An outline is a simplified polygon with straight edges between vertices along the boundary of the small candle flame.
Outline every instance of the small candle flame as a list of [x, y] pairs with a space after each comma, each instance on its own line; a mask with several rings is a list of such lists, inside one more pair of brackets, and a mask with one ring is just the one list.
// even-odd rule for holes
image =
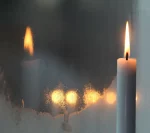
[[52, 102], [56, 104], [60, 104], [60, 105], [64, 102], [65, 96], [64, 95], [64, 91], [60, 89], [57, 89], [53, 91], [51, 95]]
[[66, 101], [68, 104], [75, 105], [77, 101], [78, 97], [77, 92], [75, 91], [68, 91], [66, 94]]
[[129, 29], [129, 25], [127, 20], [126, 25], [125, 38], [125, 45], [124, 54], [124, 58], [125, 56], [127, 61], [128, 59], [128, 58], [130, 55], [130, 40]]
[[24, 50], [25, 50], [32, 56], [33, 56], [34, 50], [34, 48], [32, 47], [34, 47], [32, 35], [31, 29], [32, 28], [28, 27], [27, 26], [24, 40]]
[[87, 105], [90, 105], [95, 103], [99, 100], [101, 96], [99, 92], [98, 93], [95, 89], [91, 88], [92, 89], [85, 89], [83, 99], [84, 99], [84, 103]]

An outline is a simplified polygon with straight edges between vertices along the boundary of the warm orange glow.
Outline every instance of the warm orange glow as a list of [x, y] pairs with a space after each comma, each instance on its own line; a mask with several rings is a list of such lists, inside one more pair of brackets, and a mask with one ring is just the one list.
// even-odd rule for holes
[[77, 92], [75, 91], [68, 91], [66, 94], [66, 101], [68, 104], [75, 105], [77, 101], [78, 97]]
[[109, 90], [106, 94], [106, 100], [108, 104], [114, 104], [116, 100], [116, 94], [113, 92], [109, 92]]
[[138, 100], [138, 95], [136, 95], [136, 103]]
[[65, 98], [64, 93], [64, 91], [60, 89], [56, 89], [58, 90], [54, 90], [51, 95], [51, 99], [53, 103], [58, 104], [62, 104], [63, 103]]
[[34, 53], [34, 46], [33, 42], [32, 33], [30, 27], [27, 27], [26, 30], [24, 41], [24, 50], [25, 50], [32, 56]]
[[127, 20], [126, 25], [125, 38], [125, 47], [124, 52], [124, 56], [125, 58], [128, 52], [128, 56], [130, 56], [130, 40], [129, 29], [129, 25]]
[[99, 100], [101, 96], [100, 93], [93, 89], [85, 89], [84, 94], [84, 102], [87, 106], [88, 105], [95, 103]]

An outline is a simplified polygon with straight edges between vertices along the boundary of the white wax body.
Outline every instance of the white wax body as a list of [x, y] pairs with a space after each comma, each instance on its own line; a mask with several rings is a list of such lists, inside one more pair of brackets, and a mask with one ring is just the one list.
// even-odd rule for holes
[[135, 113], [136, 103], [135, 99], [136, 95], [136, 59], [132, 58], [129, 58], [127, 61], [126, 58], [119, 58], [117, 61], [117, 118], [116, 129], [116, 133], [135, 133]]
[[41, 68], [41, 60], [39, 59], [34, 59], [36, 60], [31, 60], [23, 61], [21, 65], [22, 67], [22, 86], [21, 90], [22, 98], [23, 98], [25, 107], [36, 109], [39, 107], [40, 103], [41, 88], [40, 84]]

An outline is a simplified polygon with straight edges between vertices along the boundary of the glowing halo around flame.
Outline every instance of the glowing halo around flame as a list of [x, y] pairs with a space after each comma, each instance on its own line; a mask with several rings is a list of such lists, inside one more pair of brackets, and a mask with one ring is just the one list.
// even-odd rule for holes
[[139, 93], [137, 91], [136, 96], [136, 103], [140, 102], [139, 101]]
[[114, 104], [116, 101], [116, 96], [115, 92], [109, 91], [107, 91], [106, 94], [106, 100], [108, 104]]
[[138, 101], [138, 96], [136, 96], [136, 101]]
[[70, 90], [72, 91], [68, 91], [66, 94], [66, 102], [71, 105], [75, 105], [76, 104], [78, 99], [78, 95], [76, 91]]
[[96, 103], [101, 97], [100, 93], [94, 89], [90, 88], [91, 89], [85, 89], [83, 99], [84, 99], [84, 103], [87, 105], [90, 105]]
[[60, 89], [58, 89], [54, 90], [51, 94], [51, 99], [54, 104], [59, 104], [60, 105], [64, 103], [65, 95], [64, 96], [64, 91]]

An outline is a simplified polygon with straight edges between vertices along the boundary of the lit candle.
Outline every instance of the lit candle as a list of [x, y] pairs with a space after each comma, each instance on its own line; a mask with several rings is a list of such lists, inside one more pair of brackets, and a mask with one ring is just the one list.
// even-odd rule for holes
[[136, 59], [132, 58], [128, 58], [130, 57], [130, 47], [129, 26], [127, 21], [126, 26], [125, 39], [125, 43], [124, 58], [119, 58], [117, 61], [117, 116], [116, 133], [135, 133], [135, 117], [136, 99], [135, 101], [136, 93]]
[[38, 109], [40, 105], [41, 91], [41, 76], [44, 68], [44, 62], [40, 59], [34, 59], [34, 48], [32, 34], [30, 27], [27, 27], [24, 40], [24, 49], [26, 53], [26, 55], [25, 60], [21, 63], [22, 69], [22, 86], [21, 90], [22, 98], [24, 101], [24, 106], [30, 108], [34, 109]]

